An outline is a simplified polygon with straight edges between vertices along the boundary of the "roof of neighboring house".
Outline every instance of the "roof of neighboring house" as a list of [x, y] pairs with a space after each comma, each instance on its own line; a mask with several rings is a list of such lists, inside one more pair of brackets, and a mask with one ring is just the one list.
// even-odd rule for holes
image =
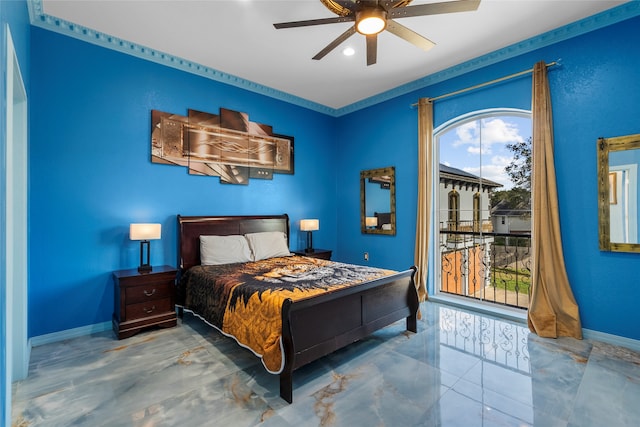
[[530, 217], [531, 211], [531, 205], [530, 201], [521, 203], [515, 206], [509, 206], [509, 202], [506, 200], [502, 200], [496, 204], [496, 206], [492, 207], [490, 212], [492, 216], [518, 216], [529, 215]]
[[502, 187], [502, 184], [477, 176], [459, 169], [442, 164], [439, 164], [439, 173], [441, 182], [462, 185], [478, 185], [481, 183], [483, 187], [493, 188]]

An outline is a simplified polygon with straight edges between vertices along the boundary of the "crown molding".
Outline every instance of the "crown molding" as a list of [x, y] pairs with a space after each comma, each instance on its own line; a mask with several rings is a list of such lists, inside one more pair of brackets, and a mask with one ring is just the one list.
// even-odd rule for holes
[[187, 72], [283, 101], [295, 105], [310, 109], [328, 115], [335, 115], [335, 109], [248, 80], [175, 56], [115, 37], [44, 13], [42, 9], [42, 0], [27, 0], [31, 25], [72, 37], [96, 45]]
[[333, 108], [262, 85], [227, 73], [115, 37], [45, 14], [42, 8], [42, 0], [27, 0], [31, 25], [55, 32], [110, 49], [237, 87], [334, 117], [339, 117], [426, 87], [532, 51], [562, 41], [635, 17], [640, 15], [640, 1], [634, 0], [619, 6], [525, 40], [397, 87], [341, 108]]

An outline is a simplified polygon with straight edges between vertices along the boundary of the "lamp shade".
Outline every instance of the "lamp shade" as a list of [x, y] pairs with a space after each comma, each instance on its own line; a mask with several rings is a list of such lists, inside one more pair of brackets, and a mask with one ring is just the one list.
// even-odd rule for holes
[[366, 217], [365, 221], [367, 227], [377, 227], [378, 223], [378, 218], [376, 217]]
[[161, 238], [161, 224], [145, 223], [131, 223], [130, 226], [130, 240], [153, 240]]
[[304, 219], [300, 220], [300, 230], [303, 231], [314, 231], [319, 230], [319, 220], [317, 219]]

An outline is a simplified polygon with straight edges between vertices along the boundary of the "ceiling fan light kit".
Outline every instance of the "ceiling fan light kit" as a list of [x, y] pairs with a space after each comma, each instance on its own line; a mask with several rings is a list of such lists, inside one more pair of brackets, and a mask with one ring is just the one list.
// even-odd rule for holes
[[385, 29], [386, 25], [387, 13], [383, 8], [368, 8], [356, 12], [356, 29], [358, 33], [365, 35], [372, 35], [380, 33]]
[[349, 22], [355, 23], [314, 56], [312, 59], [317, 60], [321, 59], [350, 37], [357, 32], [366, 37], [367, 57], [367, 65], [375, 65], [377, 58], [377, 35], [382, 31], [386, 30], [425, 51], [433, 47], [435, 43], [399, 23], [392, 18], [402, 18], [471, 11], [477, 10], [481, 0], [460, 0], [409, 6], [412, 0], [319, 0], [323, 5], [337, 16], [332, 18], [325, 18], [273, 24], [276, 29], [291, 28]]

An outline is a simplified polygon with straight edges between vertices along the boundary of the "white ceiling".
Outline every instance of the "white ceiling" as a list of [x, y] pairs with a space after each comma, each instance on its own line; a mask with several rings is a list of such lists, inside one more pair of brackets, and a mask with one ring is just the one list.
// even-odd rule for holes
[[[127, 1], [83, 0], [41, 0], [42, 13], [111, 36], [208, 67], [334, 109], [339, 109], [362, 100], [531, 38], [622, 4], [627, 1], [601, 0], [482, 0], [477, 11], [420, 17], [400, 18], [398, 22], [435, 42], [436, 46], [427, 53], [386, 31], [379, 35], [377, 65], [366, 66], [365, 38], [357, 33], [320, 61], [310, 59], [353, 24], [345, 23], [276, 30], [272, 23], [334, 17], [318, 0], [131, 0]], [[345, 57], [341, 51], [348, 45], [356, 50], [355, 56]], [[437, 2], [433, 0], [414, 0], [412, 5]], [[540, 58], [550, 61], [558, 58]]]

